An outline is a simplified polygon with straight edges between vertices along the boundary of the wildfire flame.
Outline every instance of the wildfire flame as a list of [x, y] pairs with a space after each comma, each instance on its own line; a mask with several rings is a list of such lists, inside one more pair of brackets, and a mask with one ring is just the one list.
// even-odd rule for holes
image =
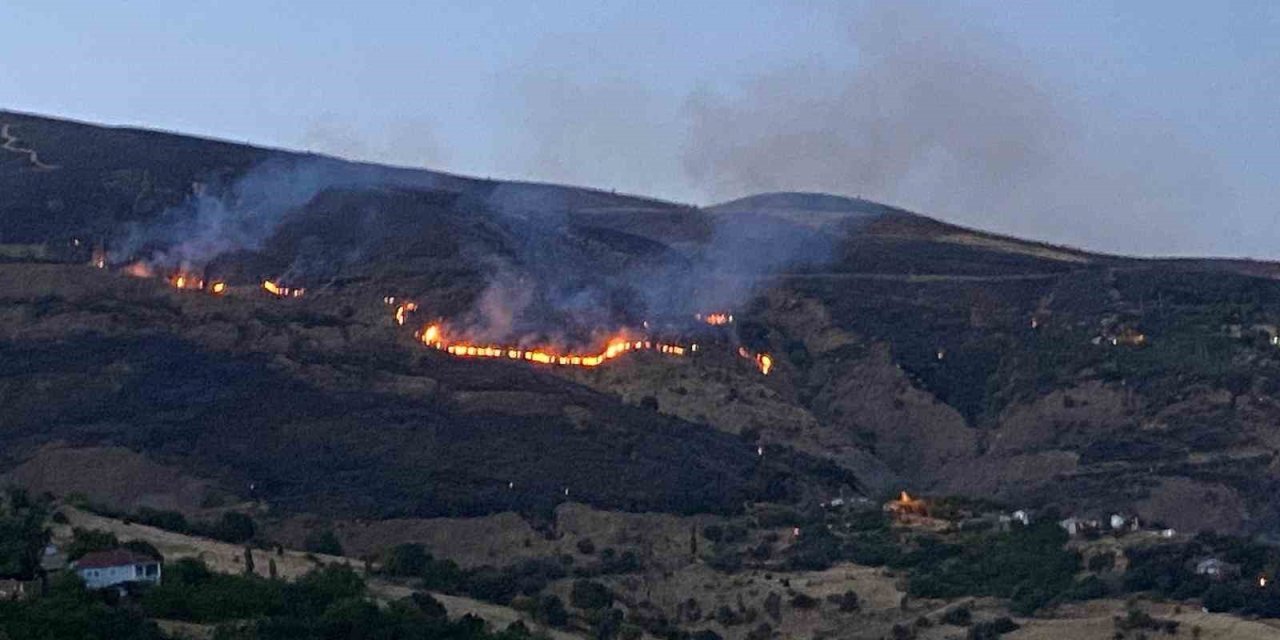
[[618, 335], [608, 340], [603, 351], [596, 353], [562, 353], [549, 348], [525, 349], [517, 346], [479, 345], [462, 342], [450, 342], [444, 336], [444, 332], [440, 325], [435, 324], [424, 327], [415, 336], [425, 345], [457, 357], [480, 358], [501, 358], [552, 365], [590, 368], [599, 366], [628, 352], [650, 350], [672, 356], [685, 356], [693, 347], [643, 340], [632, 340], [624, 335]]
[[306, 289], [294, 287], [288, 287], [282, 286], [271, 280], [264, 280], [262, 284], [262, 288], [269, 293], [280, 298], [301, 297], [304, 293]]
[[717, 312], [706, 314], [695, 314], [695, 318], [709, 325], [716, 326], [721, 326], [733, 323], [734, 319], [733, 315], [725, 312]]
[[184, 273], [178, 273], [173, 275], [168, 279], [170, 284], [175, 288], [180, 289], [200, 290], [204, 288], [204, 280], [200, 278]]
[[763, 375], [768, 375], [773, 367], [773, 359], [767, 354], [762, 353], [753, 355], [744, 347], [739, 347], [738, 352], [740, 356], [753, 362]]
[[402, 326], [406, 323], [408, 314], [417, 311], [418, 305], [412, 302], [406, 302], [396, 306], [394, 317], [397, 325]]
[[127, 275], [140, 278], [149, 278], [153, 276], [152, 269], [144, 262], [139, 261], [130, 264], [123, 269], [123, 272]]

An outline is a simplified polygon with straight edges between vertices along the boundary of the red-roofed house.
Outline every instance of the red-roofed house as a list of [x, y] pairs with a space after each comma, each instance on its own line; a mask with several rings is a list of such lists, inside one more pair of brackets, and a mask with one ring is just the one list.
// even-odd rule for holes
[[161, 565], [159, 560], [125, 549], [115, 549], [106, 551], [91, 552], [71, 564], [89, 589], [102, 589], [130, 583], [144, 582], [158, 584], [161, 580]]

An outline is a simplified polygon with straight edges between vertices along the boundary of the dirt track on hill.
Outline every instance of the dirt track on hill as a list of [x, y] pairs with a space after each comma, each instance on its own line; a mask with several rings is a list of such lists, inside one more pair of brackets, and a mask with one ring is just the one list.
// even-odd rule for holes
[[10, 130], [11, 124], [0, 125], [0, 139], [3, 139], [2, 149], [27, 156], [29, 161], [35, 169], [42, 170], [53, 170], [59, 168], [59, 166], [45, 163], [40, 160], [37, 152], [32, 149], [19, 147], [17, 144], [19, 139], [11, 134]]

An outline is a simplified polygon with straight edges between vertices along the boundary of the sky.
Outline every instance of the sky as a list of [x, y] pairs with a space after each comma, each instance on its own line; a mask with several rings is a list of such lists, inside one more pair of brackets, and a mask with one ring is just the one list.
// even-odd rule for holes
[[0, 107], [102, 123], [132, 125], [484, 177], [548, 181], [608, 189], [703, 205], [764, 191], [805, 190], [866, 197], [964, 225], [1095, 250], [1140, 255], [1214, 255], [1280, 259], [1280, 4], [1264, 0], [1214, 3], [1135, 0], [891, 2], [887, 0], [704, 1], [364, 1], [0, 0]]

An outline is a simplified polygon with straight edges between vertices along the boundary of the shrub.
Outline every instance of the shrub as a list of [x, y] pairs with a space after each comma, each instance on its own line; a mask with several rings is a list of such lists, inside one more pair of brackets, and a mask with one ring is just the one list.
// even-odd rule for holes
[[828, 601], [836, 605], [840, 612], [850, 612], [857, 611], [860, 607], [860, 600], [857, 594], [853, 590], [848, 590], [841, 594], [834, 594], [827, 597]]
[[590, 555], [595, 553], [596, 549], [593, 541], [589, 538], [583, 538], [577, 541], [577, 548], [579, 552], [585, 555]]
[[1243, 607], [1245, 603], [1244, 598], [1239, 589], [1227, 584], [1215, 584], [1208, 589], [1202, 597], [1203, 605], [1208, 611], [1217, 613], [1234, 611]]
[[115, 535], [109, 532], [85, 529], [77, 527], [73, 529], [73, 539], [66, 549], [66, 555], [69, 560], [76, 560], [88, 553], [96, 551], [102, 551], [116, 548], [121, 545]]
[[966, 606], [960, 606], [948, 610], [941, 616], [941, 622], [948, 625], [965, 627], [972, 624], [972, 611]]
[[1088, 570], [1097, 573], [1111, 570], [1114, 566], [1116, 557], [1113, 552], [1106, 552], [1091, 556], [1088, 560], [1087, 566]]
[[382, 572], [388, 575], [402, 577], [423, 577], [432, 559], [423, 545], [414, 543], [406, 543], [397, 545], [387, 552], [382, 563]]
[[573, 606], [583, 610], [593, 610], [606, 608], [612, 606], [614, 597], [611, 591], [601, 583], [589, 580], [575, 580], [571, 588], [570, 601]]
[[556, 627], [562, 627], [568, 624], [568, 613], [561, 599], [557, 596], [553, 594], [546, 594], [538, 599], [535, 618], [549, 626]]
[[329, 529], [313, 531], [309, 533], [304, 542], [304, 550], [312, 553], [316, 553], [339, 556], [343, 554], [342, 546], [335, 533]]
[[256, 532], [256, 526], [252, 518], [245, 514], [237, 512], [226, 512], [209, 529], [207, 533], [210, 537], [234, 544], [240, 544], [251, 540]]
[[181, 533], [191, 533], [191, 526], [183, 514], [175, 511], [159, 510], [143, 507], [136, 512], [133, 519], [139, 523], [158, 528]]
[[819, 604], [818, 600], [804, 593], [798, 593], [792, 597], [790, 603], [793, 608], [804, 610], [816, 608]]

